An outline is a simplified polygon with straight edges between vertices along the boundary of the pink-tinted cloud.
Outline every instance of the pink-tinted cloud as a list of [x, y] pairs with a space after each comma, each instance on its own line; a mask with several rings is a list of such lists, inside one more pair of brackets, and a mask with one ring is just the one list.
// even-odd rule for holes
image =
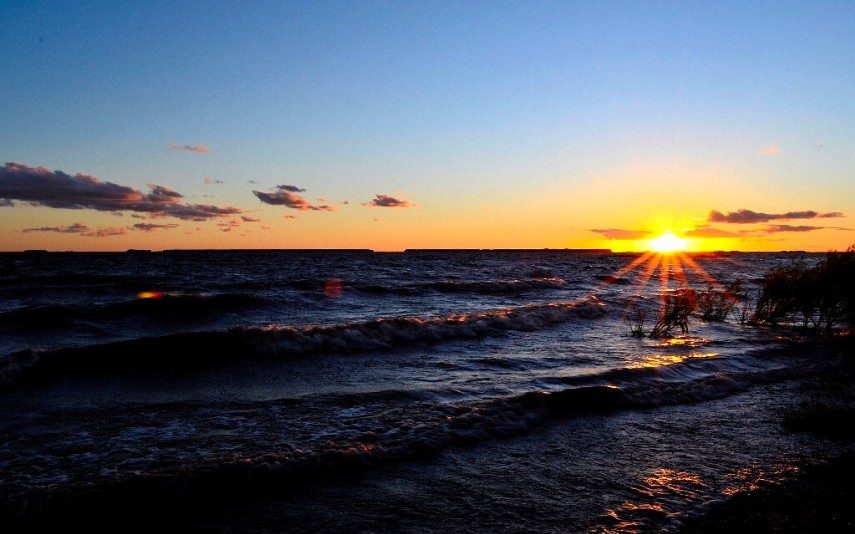
[[781, 152], [781, 148], [777, 144], [772, 144], [762, 148], [759, 152], [759, 155], [764, 156], [770, 156], [778, 154]]
[[183, 151], [195, 153], [206, 154], [210, 153], [210, 149], [206, 145], [202, 144], [197, 145], [183, 144], [173, 144], [175, 143], [169, 145], [169, 148], [174, 151]]
[[112, 212], [128, 211], [148, 214], [153, 217], [173, 217], [186, 220], [200, 221], [243, 213], [239, 208], [228, 206], [224, 207], [202, 204], [188, 204], [183, 201], [183, 195], [165, 186], [149, 184], [151, 192], [146, 194], [133, 188], [103, 181], [94, 176], [82, 174], [69, 175], [61, 171], [52, 171], [42, 167], [32, 167], [17, 163], [6, 163], [0, 170], [0, 199], [25, 201], [32, 205], [61, 209], [89, 209]]
[[377, 194], [374, 199], [364, 204], [364, 205], [372, 207], [382, 207], [403, 208], [412, 207], [413, 205], [410, 201], [393, 197], [388, 195], [381, 194]]

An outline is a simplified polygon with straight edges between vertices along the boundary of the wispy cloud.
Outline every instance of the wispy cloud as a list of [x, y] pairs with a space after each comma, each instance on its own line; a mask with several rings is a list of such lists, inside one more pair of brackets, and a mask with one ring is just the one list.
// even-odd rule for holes
[[363, 205], [374, 207], [382, 207], [403, 208], [412, 207], [414, 204], [407, 200], [397, 198], [387, 195], [381, 194], [378, 194], [374, 196], [376, 197]]
[[183, 144], [173, 144], [175, 143], [169, 145], [169, 148], [174, 151], [183, 151], [204, 154], [210, 153], [210, 149], [206, 145], [202, 144], [197, 145]]
[[241, 218], [244, 222], [249, 222], [251, 223], [260, 221], [260, 219], [251, 217], [249, 216], [242, 215]]
[[208, 176], [204, 176], [203, 179], [203, 183], [207, 185], [221, 185], [225, 183], [221, 180], [217, 179], [212, 179], [212, 178]]
[[[261, 202], [272, 205], [279, 205], [298, 210], [329, 211], [335, 211], [334, 206], [324, 205], [313, 205], [307, 200], [296, 193], [288, 189], [295, 186], [277, 186], [276, 190], [272, 192], [253, 191], [254, 194]], [[296, 188], [300, 191], [303, 189]]]
[[39, 232], [48, 232], [72, 234], [76, 234], [87, 237], [108, 237], [126, 234], [125, 228], [119, 227], [103, 228], [91, 229], [87, 226], [80, 223], [75, 223], [67, 226], [61, 226], [30, 228], [21, 230], [24, 233]]
[[742, 237], [741, 233], [729, 231], [706, 225], [702, 225], [684, 233], [686, 237], [713, 238], [736, 237]]
[[179, 225], [173, 223], [165, 224], [142, 223], [138, 223], [131, 226], [133, 227], [131, 228], [145, 232], [150, 232], [155, 231], [161, 229], [170, 229], [175, 228]]
[[758, 155], [765, 156], [770, 156], [778, 154], [781, 152], [781, 148], [777, 144], [772, 144], [761, 148]]
[[650, 238], [652, 237], [652, 233], [648, 231], [611, 228], [607, 229], [592, 229], [589, 231], [598, 233], [611, 240], [632, 240]]
[[800, 225], [796, 226], [792, 225], [782, 224], [780, 225], [770, 225], [763, 230], [763, 232], [768, 234], [784, 232], [807, 232], [822, 229], [826, 227], [818, 226]]
[[149, 184], [151, 192], [147, 194], [133, 188], [103, 181], [94, 176], [82, 174], [70, 175], [61, 171], [52, 171], [43, 167], [32, 167], [17, 163], [6, 163], [0, 170], [0, 199], [25, 201], [33, 205], [61, 209], [89, 209], [112, 212], [122, 212], [126, 211], [146, 213], [153, 217], [174, 217], [178, 219], [200, 221], [242, 213], [241, 209], [229, 206], [223, 207], [204, 204], [188, 204], [183, 201], [183, 195], [165, 186]]
[[819, 218], [830, 218], [843, 217], [844, 213], [838, 212], [820, 213], [812, 210], [787, 212], [779, 214], [772, 214], [754, 211], [746, 209], [742, 209], [725, 214], [719, 211], [713, 210], [709, 213], [708, 221], [713, 222], [743, 224], [748, 224], [768, 222], [774, 220], [808, 219]]

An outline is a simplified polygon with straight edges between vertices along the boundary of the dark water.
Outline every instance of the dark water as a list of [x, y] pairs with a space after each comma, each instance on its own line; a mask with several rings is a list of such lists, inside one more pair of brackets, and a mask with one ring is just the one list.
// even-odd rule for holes
[[[163, 506], [180, 507], [184, 526], [246, 531], [438, 529], [571, 531], [672, 530], [716, 500], [753, 488], [759, 480], [784, 478], [805, 462], [836, 452], [834, 443], [780, 432], [780, 413], [799, 402], [799, 383], [836, 362], [802, 348], [796, 351], [775, 333], [741, 326], [734, 319], [714, 324], [693, 319], [689, 334], [663, 340], [631, 338], [622, 316], [631, 299], [655, 315], [662, 293], [686, 285], [703, 289], [709, 281], [754, 280], [770, 267], [791, 260], [793, 255], [733, 254], [695, 256], [696, 265], [670, 263], [667, 278], [644, 264], [625, 272], [638, 255], [549, 252], [336, 252], [225, 251], [106, 254], [0, 254], [0, 457], [0, 512], [18, 522], [106, 507], [131, 512]], [[163, 528], [151, 514], [146, 528]]]

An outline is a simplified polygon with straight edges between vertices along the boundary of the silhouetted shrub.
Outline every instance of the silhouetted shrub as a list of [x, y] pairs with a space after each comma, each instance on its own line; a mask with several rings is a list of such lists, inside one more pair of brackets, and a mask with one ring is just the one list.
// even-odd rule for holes
[[765, 274], [761, 283], [761, 290], [752, 319], [754, 323], [776, 325], [782, 322], [789, 322], [808, 330], [828, 332], [844, 321], [853, 326], [855, 317], [855, 245], [843, 252], [831, 252], [814, 267], [807, 267], [802, 261], [770, 270]]
[[695, 291], [691, 289], [680, 289], [669, 294], [664, 297], [663, 308], [656, 322], [649, 335], [650, 338], [657, 338], [670, 336], [671, 330], [679, 326], [682, 333], [688, 333], [688, 319], [697, 306], [697, 295]]
[[708, 285], [707, 289], [697, 294], [697, 306], [703, 320], [708, 321], [724, 321], [734, 308], [739, 301], [742, 290], [742, 281], [736, 280], [720, 288], [716, 288], [712, 284]]
[[645, 311], [634, 302], [628, 309], [624, 317], [626, 323], [630, 330], [633, 337], [643, 337], [644, 333]]

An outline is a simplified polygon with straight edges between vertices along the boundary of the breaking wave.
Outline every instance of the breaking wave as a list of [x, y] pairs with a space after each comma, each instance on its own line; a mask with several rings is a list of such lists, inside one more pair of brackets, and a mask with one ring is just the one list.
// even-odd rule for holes
[[130, 370], [137, 368], [197, 367], [215, 360], [239, 360], [248, 356], [280, 357], [333, 352], [354, 352], [390, 349], [394, 347], [459, 339], [499, 336], [512, 331], [535, 331], [576, 318], [596, 318], [604, 315], [604, 304], [594, 296], [572, 303], [551, 303], [437, 317], [396, 317], [326, 326], [245, 326], [223, 331], [183, 333], [43, 352], [21, 351], [0, 358], [0, 385], [11, 385], [23, 379], [71, 374], [92, 369], [109, 369]]

